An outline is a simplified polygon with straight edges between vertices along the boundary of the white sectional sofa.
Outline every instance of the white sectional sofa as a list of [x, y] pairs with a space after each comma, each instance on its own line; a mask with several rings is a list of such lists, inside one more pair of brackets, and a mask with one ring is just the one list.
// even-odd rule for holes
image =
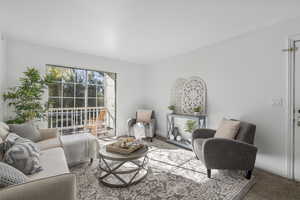
[[28, 176], [29, 181], [23, 184], [15, 185], [0, 189], [0, 199], [3, 200], [71, 200], [76, 200], [76, 180], [75, 175], [70, 173], [67, 163], [63, 148], [60, 141], [58, 137], [58, 133], [57, 129], [40, 129], [42, 140], [37, 143], [41, 150], [40, 159], [43, 170], [35, 174]]

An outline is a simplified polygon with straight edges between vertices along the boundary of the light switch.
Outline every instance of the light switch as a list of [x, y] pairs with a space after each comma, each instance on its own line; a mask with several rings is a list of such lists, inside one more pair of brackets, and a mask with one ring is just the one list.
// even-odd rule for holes
[[273, 98], [272, 101], [272, 106], [275, 107], [283, 107], [283, 99], [281, 98]]

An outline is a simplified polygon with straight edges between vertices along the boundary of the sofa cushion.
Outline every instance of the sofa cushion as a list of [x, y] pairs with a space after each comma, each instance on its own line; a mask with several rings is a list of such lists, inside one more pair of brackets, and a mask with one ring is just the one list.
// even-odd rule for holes
[[41, 150], [46, 150], [52, 148], [62, 147], [61, 143], [58, 137], [54, 138], [53, 138], [40, 141], [36, 143]]
[[9, 141], [10, 137], [14, 137], [16, 142], [5, 152], [4, 158], [3, 160], [10, 165], [16, 168], [26, 174], [33, 174], [42, 170], [42, 168], [40, 164], [39, 155], [40, 157], [40, 151], [37, 145], [31, 141], [27, 140], [21, 141], [17, 139], [16, 138], [20, 137], [12, 133], [10, 133], [7, 138], [7, 141]]
[[40, 132], [38, 130], [33, 124], [29, 123], [26, 123], [22, 124], [13, 124], [9, 125], [10, 129], [10, 132], [16, 133], [18, 135], [24, 138], [26, 138], [32, 140], [33, 142], [37, 142], [42, 139], [41, 138]]
[[234, 139], [240, 127], [240, 121], [235, 121], [231, 120], [223, 119], [220, 124], [214, 136], [216, 138], [221, 138]]
[[27, 180], [27, 178], [22, 172], [15, 168], [3, 162], [0, 162], [0, 188], [12, 185], [25, 183]]
[[28, 176], [30, 180], [34, 180], [47, 177], [59, 175], [65, 173], [69, 173], [69, 171], [66, 160], [64, 152], [65, 151], [61, 148], [53, 148], [47, 150], [41, 151], [40, 160], [43, 170], [38, 173]]

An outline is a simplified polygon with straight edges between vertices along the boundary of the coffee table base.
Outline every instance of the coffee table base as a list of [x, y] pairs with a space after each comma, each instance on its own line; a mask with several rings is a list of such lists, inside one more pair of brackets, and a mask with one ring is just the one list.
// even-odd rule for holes
[[[100, 155], [99, 167], [102, 171], [100, 178], [99, 176], [99, 181], [103, 184], [110, 187], [127, 187], [129, 186], [137, 183], [146, 177], [148, 173], [148, 168], [147, 166], [148, 162], [148, 158], [146, 154], [141, 160], [119, 161], [114, 161], [115, 163], [114, 165], [110, 165], [106, 159], [101, 156]], [[113, 183], [112, 179], [117, 180], [121, 183]], [[128, 164], [132, 165], [131, 166], [128, 170], [125, 166]], [[131, 177], [126, 179], [126, 175], [128, 178], [131, 174]], [[121, 169], [124, 168], [126, 169]], [[108, 178], [111, 177], [110, 179]]]

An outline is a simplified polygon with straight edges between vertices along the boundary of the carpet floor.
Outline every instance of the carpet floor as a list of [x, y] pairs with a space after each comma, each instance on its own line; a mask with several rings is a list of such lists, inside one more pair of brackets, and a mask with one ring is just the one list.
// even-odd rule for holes
[[97, 159], [92, 166], [86, 164], [78, 165], [70, 169], [76, 175], [77, 181], [78, 200], [158, 200], [162, 199], [167, 200], [206, 200], [210, 199], [221, 200], [235, 200], [242, 199], [254, 183], [254, 177], [250, 180], [245, 179], [241, 172], [222, 170], [212, 170], [212, 179], [207, 178], [205, 166], [198, 160], [194, 156], [193, 152], [179, 148], [161, 141], [156, 140], [155, 142], [149, 143], [150, 149], [148, 154], [149, 160], [148, 166], [149, 170], [148, 175], [141, 182], [126, 188], [112, 188], [105, 186], [99, 182], [98, 178], [102, 172], [98, 167]]

